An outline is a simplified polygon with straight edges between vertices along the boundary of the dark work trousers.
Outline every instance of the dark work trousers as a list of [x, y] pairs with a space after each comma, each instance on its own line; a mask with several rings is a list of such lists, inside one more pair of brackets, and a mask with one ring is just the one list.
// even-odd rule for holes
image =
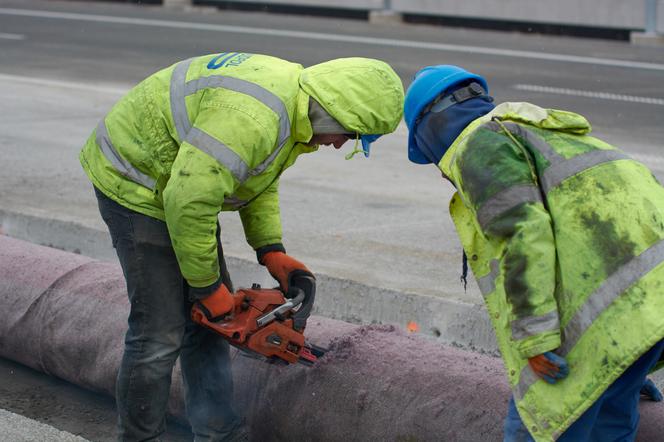
[[[173, 367], [179, 355], [183, 375], [186, 410], [196, 441], [215, 441], [238, 440], [238, 433], [244, 433], [243, 423], [232, 407], [233, 390], [228, 343], [218, 335], [194, 323], [190, 318], [191, 301], [188, 297], [188, 286], [180, 271], [166, 225], [163, 221], [138, 213], [118, 204], [95, 189], [101, 214], [108, 227], [126, 280], [130, 309], [123, 357], [116, 384], [116, 397], [118, 412], [118, 439], [122, 441], [158, 441], [165, 430], [165, 417]], [[223, 282], [232, 290], [232, 286], [226, 267], [217, 229], [218, 252]]]

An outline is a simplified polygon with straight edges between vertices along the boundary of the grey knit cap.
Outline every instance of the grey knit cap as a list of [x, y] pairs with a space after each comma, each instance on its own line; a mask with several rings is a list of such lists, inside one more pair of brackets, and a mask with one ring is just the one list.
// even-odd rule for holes
[[344, 134], [351, 133], [351, 131], [346, 130], [340, 123], [327, 113], [323, 107], [314, 99], [310, 97], [309, 104], [308, 116], [312, 126], [314, 135], [331, 134]]

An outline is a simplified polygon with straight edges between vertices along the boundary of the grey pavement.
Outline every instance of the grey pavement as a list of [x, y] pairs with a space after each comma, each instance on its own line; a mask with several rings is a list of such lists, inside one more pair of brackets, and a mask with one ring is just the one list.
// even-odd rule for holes
[[46, 441], [53, 442], [85, 442], [89, 440], [57, 429], [51, 426], [0, 408], [0, 437], [2, 440], [16, 442], [42, 442]]
[[[78, 437], [79, 442], [86, 439], [96, 442], [117, 442], [116, 427], [117, 417], [114, 398], [107, 395], [77, 386], [63, 380], [39, 372], [16, 362], [0, 358], [0, 409], [18, 416], [13, 416], [6, 413], [0, 414], [0, 442], [20, 442], [28, 440], [37, 442], [61, 442], [54, 435], [52, 430], [43, 429], [38, 422]], [[189, 442], [193, 439], [189, 427], [168, 418], [166, 425], [166, 431], [162, 438], [162, 442]], [[20, 416], [28, 418], [22, 420]]]

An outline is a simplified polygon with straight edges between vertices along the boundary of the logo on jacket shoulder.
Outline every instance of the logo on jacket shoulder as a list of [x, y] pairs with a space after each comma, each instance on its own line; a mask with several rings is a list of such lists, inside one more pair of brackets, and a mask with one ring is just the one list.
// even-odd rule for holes
[[207, 68], [210, 69], [217, 69], [223, 67], [233, 67], [239, 65], [251, 57], [254, 54], [243, 53], [229, 52], [225, 52], [220, 54], [216, 56], [208, 63]]

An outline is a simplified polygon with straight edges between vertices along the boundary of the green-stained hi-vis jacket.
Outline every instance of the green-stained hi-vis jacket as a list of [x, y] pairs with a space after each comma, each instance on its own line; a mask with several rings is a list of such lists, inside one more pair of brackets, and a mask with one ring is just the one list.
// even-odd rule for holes
[[[647, 168], [618, 149], [590, 135], [591, 129], [585, 118], [575, 113], [540, 108], [527, 103], [502, 103], [489, 114], [474, 121], [459, 135], [438, 166], [458, 189], [450, 203], [450, 211], [491, 317], [520, 416], [534, 438], [539, 441], [555, 440], [641, 355], [664, 336], [664, 189]], [[566, 358], [570, 366], [570, 377], [551, 385], [536, 377], [527, 364], [527, 358], [553, 350]]]

